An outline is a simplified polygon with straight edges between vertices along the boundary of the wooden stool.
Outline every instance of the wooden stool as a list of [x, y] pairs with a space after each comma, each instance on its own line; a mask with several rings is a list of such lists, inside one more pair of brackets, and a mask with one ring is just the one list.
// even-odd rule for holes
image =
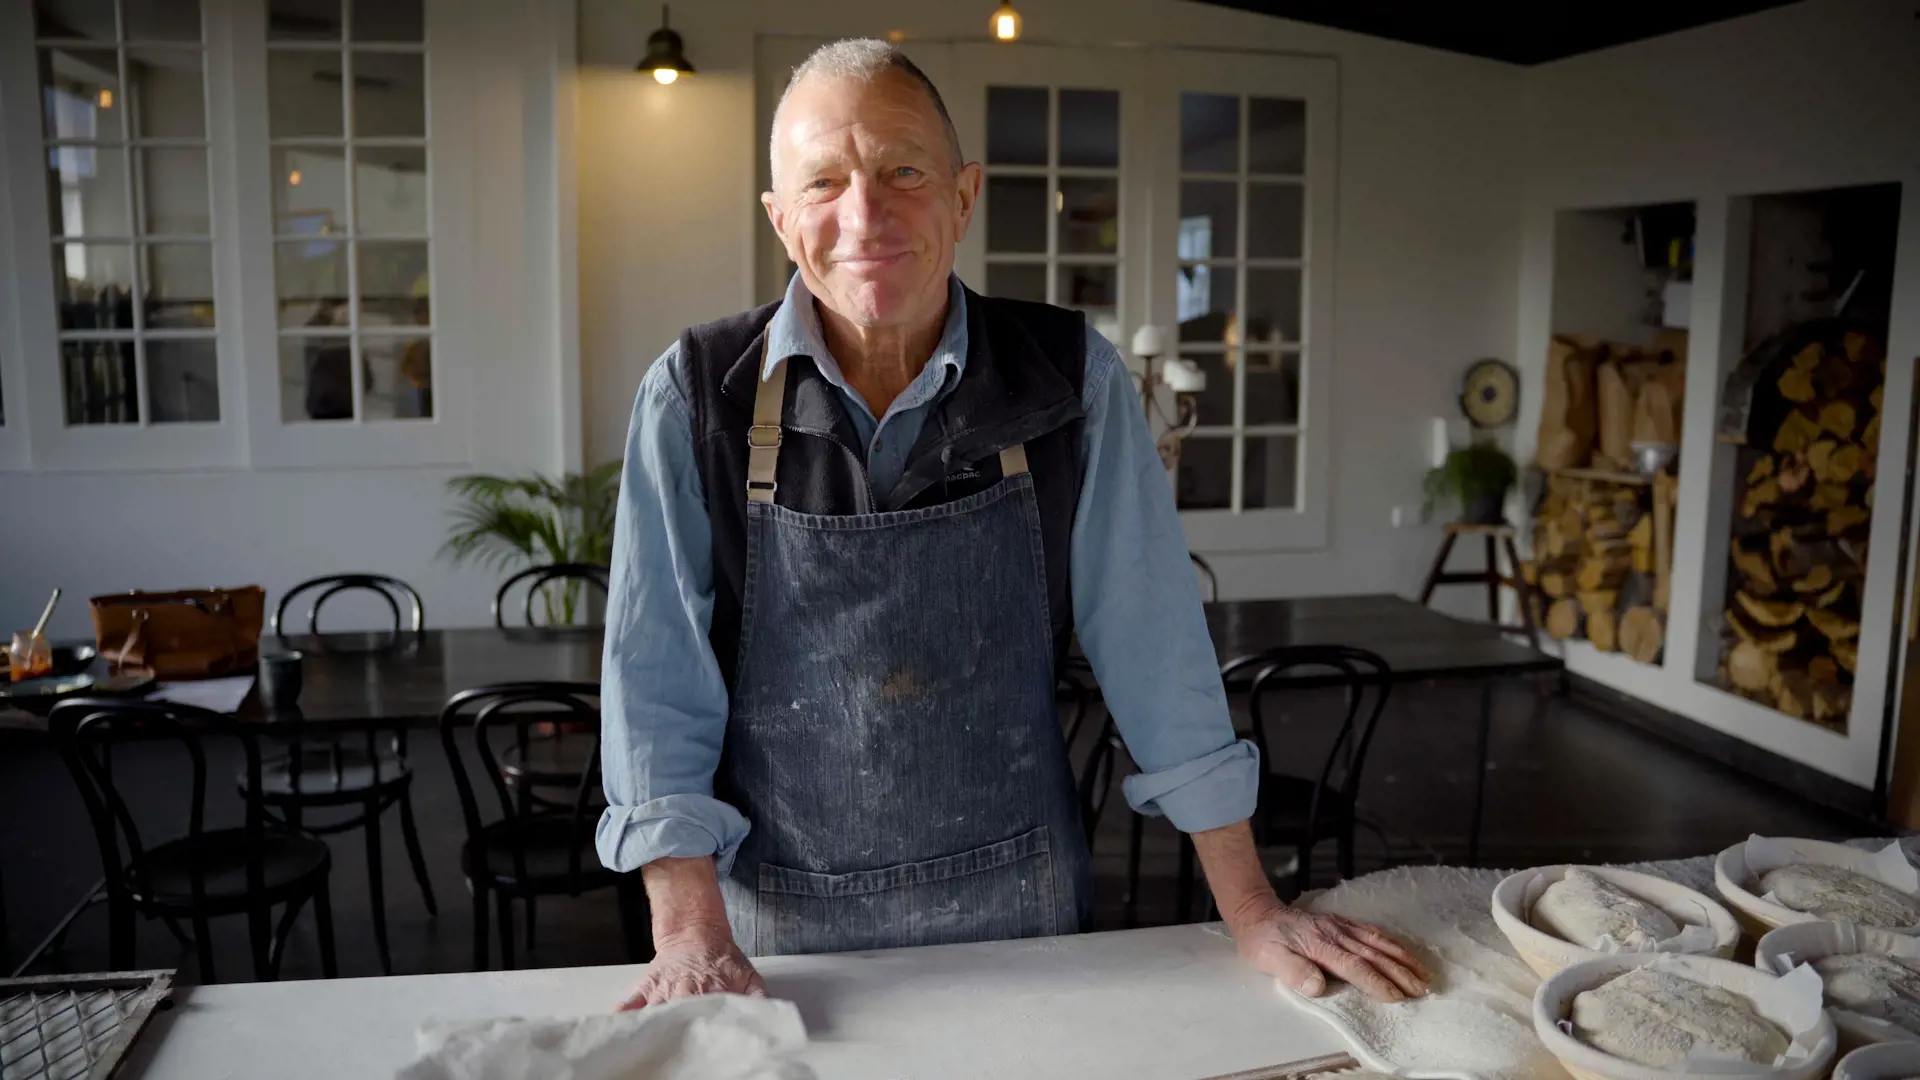
[[[1445, 536], [1419, 598], [1423, 605], [1429, 604], [1435, 589], [1442, 585], [1483, 584], [1487, 591], [1489, 621], [1503, 632], [1524, 634], [1532, 648], [1539, 649], [1538, 635], [1532, 609], [1531, 589], [1520, 573], [1521, 561], [1514, 543], [1515, 528], [1508, 524], [1488, 525], [1455, 522], [1444, 525]], [[1446, 563], [1457, 540], [1464, 535], [1480, 535], [1485, 541], [1485, 570], [1473, 572], [1451, 572], [1446, 570]], [[1521, 618], [1521, 626], [1504, 625], [1500, 623], [1499, 590], [1502, 585], [1515, 589]], [[1498, 546], [1503, 546], [1512, 567], [1512, 576], [1503, 575], [1498, 568]]]

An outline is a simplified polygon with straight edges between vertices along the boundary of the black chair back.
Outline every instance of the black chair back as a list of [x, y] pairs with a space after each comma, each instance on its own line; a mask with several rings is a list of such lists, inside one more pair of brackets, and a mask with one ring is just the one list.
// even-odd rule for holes
[[[184, 839], [192, 850], [199, 850], [206, 832], [208, 762], [205, 741], [210, 737], [231, 738], [241, 745], [250, 792], [259, 791], [262, 760], [255, 740], [221, 715], [185, 705], [134, 700], [84, 698], [61, 701], [48, 717], [52, 737], [80, 792], [96, 840], [110, 907], [130, 911], [135, 897], [153, 896], [152, 882], [144, 875], [150, 849], [116, 775], [113, 748], [133, 744], [174, 744], [185, 751], [188, 765], [186, 836], [160, 838], [161, 844]], [[211, 978], [212, 966], [204, 867], [196, 860], [188, 861], [193, 922], [203, 978]], [[263, 893], [265, 877], [260, 855], [264, 818], [260, 800], [250, 796], [245, 803], [245, 872], [248, 894]]]
[[[307, 592], [324, 589], [312, 603], [307, 616], [307, 634], [319, 635], [318, 617], [324, 604], [334, 596], [351, 591], [370, 591], [385, 601], [392, 615], [392, 642], [374, 646], [374, 652], [399, 643], [405, 630], [417, 635], [424, 630], [424, 606], [418, 592], [402, 580], [385, 575], [362, 573], [347, 573], [317, 577], [296, 585], [283, 596], [272, 617], [270, 628], [274, 635], [284, 640], [290, 632], [285, 615], [298, 597]], [[403, 622], [403, 605], [407, 616]]]
[[1190, 559], [1196, 570], [1203, 602], [1213, 602], [1218, 600], [1218, 578], [1209, 562], [1199, 554], [1190, 552]]
[[[547, 592], [547, 586], [557, 583], [570, 595], [582, 583], [596, 587], [604, 601], [609, 589], [609, 567], [588, 563], [558, 563], [529, 567], [509, 577], [498, 589], [491, 606], [497, 628], [508, 629], [505, 612], [507, 597], [514, 588], [524, 582], [526, 591], [522, 608], [524, 626], [534, 628], [557, 628], [552, 594]], [[536, 598], [545, 599], [549, 617], [547, 623], [541, 623], [535, 613]]]
[[[1320, 820], [1320, 809], [1329, 790], [1355, 798], [1370, 744], [1389, 697], [1391, 670], [1384, 659], [1369, 651], [1351, 646], [1284, 646], [1236, 661], [1223, 670], [1223, 679], [1252, 668], [1257, 672], [1250, 687], [1248, 703], [1253, 736], [1262, 756], [1263, 767], [1274, 760], [1266, 739], [1265, 699], [1268, 693], [1282, 689], [1289, 681], [1302, 679], [1301, 671], [1319, 669], [1321, 673], [1310, 685], [1337, 686], [1345, 691], [1346, 705], [1340, 728], [1319, 773], [1308, 820], [1310, 829]], [[1366, 706], [1371, 688], [1371, 708]]]
[[[469, 858], [483, 862], [487, 831], [494, 826], [566, 819], [583, 834], [597, 819], [600, 766], [598, 685], [593, 683], [523, 682], [479, 687], [454, 695], [441, 710], [438, 727], [459, 797], [467, 834]], [[501, 765], [501, 748], [494, 734], [507, 730], [508, 742], [525, 761], [537, 727], [572, 728], [568, 738], [592, 739], [593, 748], [568, 800], [535, 799], [528, 784], [509, 785]], [[527, 880], [526, 850], [518, 829], [508, 827], [497, 832], [509, 849], [517, 879]], [[500, 816], [490, 821], [483, 817], [482, 799], [473, 777], [475, 771], [492, 791]], [[578, 844], [569, 852], [570, 893], [581, 892], [582, 849]], [[464, 728], [478, 770], [470, 770], [459, 741]]]

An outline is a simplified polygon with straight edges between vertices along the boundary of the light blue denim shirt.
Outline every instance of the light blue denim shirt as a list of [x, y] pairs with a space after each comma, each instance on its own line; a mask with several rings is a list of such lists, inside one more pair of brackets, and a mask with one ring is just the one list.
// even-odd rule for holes
[[[694, 452], [689, 408], [672, 347], [645, 373], [633, 412], [618, 506], [602, 683], [604, 789], [610, 804], [599, 824], [596, 843], [604, 865], [625, 872], [660, 858], [714, 855], [724, 874], [751, 825], [737, 809], [712, 795], [729, 709], [726, 685], [708, 640], [714, 599], [710, 524]], [[1255, 807], [1259, 767], [1256, 748], [1234, 735], [1193, 572], [1166, 476], [1144, 421], [1140, 401], [1115, 346], [1089, 327], [1083, 380], [1083, 480], [1069, 549], [1076, 632], [1131, 755], [1142, 771], [1124, 780], [1126, 799], [1136, 811], [1168, 817], [1183, 832], [1203, 831], [1247, 819]], [[954, 278], [943, 336], [923, 371], [877, 420], [827, 351], [812, 298], [797, 275], [768, 329], [770, 358], [805, 354], [838, 391], [864, 444], [873, 491], [891, 491], [927, 416], [964, 373], [968, 343], [964, 292]]]

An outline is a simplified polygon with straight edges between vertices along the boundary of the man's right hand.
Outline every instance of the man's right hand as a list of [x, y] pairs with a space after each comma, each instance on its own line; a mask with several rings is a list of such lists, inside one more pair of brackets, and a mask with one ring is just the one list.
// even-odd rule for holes
[[767, 993], [764, 981], [732, 939], [730, 933], [723, 928], [716, 934], [693, 934], [680, 941], [656, 942], [656, 954], [633, 995], [621, 1005], [621, 1009], [629, 1010], [709, 993], [737, 993], [764, 998]]
[[641, 869], [651, 908], [653, 941], [656, 953], [634, 994], [620, 1006], [623, 1011], [709, 993], [737, 993], [760, 997], [768, 994], [763, 980], [733, 940], [712, 857], [658, 859]]

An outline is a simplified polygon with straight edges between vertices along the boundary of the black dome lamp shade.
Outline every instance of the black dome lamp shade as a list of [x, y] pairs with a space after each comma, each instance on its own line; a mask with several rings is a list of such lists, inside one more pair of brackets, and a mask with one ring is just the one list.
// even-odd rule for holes
[[662, 14], [662, 27], [649, 36], [645, 58], [637, 65], [636, 70], [651, 73], [656, 81], [663, 85], [671, 84], [681, 75], [694, 73], [695, 69], [685, 58], [682, 37], [668, 27], [668, 8], [663, 5]]

